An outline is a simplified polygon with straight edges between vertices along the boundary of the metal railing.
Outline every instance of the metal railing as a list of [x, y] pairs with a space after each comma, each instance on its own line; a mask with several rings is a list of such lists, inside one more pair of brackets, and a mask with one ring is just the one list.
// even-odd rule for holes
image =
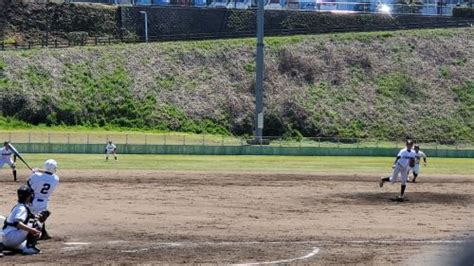
[[[337, 27], [332, 27], [308, 29], [292, 29], [270, 30], [265, 31], [266, 36], [278, 36], [302, 34], [334, 33], [364, 31], [371, 31], [394, 30], [404, 29], [454, 27], [471, 27], [474, 22], [474, 19], [457, 19], [452, 21], [434, 22], [431, 21], [426, 23], [419, 22], [411, 23], [406, 23], [402, 25], [364, 25]], [[50, 38], [39, 41], [13, 42], [0, 41], [0, 51], [7, 50], [45, 48], [64, 48], [80, 46], [100, 46], [123, 43], [141, 43], [145, 42], [144, 38], [139, 36], [119, 38], [109, 37], [97, 37], [82, 38], [78, 40], [70, 41], [61, 40]], [[188, 40], [202, 40], [211, 39], [234, 38], [254, 37], [255, 31], [241, 31], [239, 32], [225, 32], [205, 33], [183, 34], [169, 34], [157, 36], [149, 36], [149, 42]]]
[[[252, 144], [253, 137], [241, 137], [209, 135], [169, 134], [120, 133], [74, 133], [52, 132], [0, 132], [0, 140], [5, 140], [15, 143], [44, 143], [67, 144], [106, 144], [109, 140], [118, 145], [128, 144], [149, 145], [182, 145], [186, 146], [190, 145], [209, 146], [244, 146]], [[272, 136], [265, 136], [263, 143], [273, 147], [308, 147], [331, 148], [399, 148], [404, 146], [404, 140], [388, 140], [372, 139], [350, 138], [326, 137], [306, 137], [295, 139]], [[432, 140], [424, 139], [415, 141], [424, 149], [474, 149], [474, 142], [467, 140]]]

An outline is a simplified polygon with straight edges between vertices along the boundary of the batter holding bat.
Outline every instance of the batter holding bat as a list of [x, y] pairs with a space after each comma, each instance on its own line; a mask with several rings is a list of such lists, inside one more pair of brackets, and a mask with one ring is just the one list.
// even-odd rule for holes
[[[34, 191], [34, 199], [31, 204], [31, 212], [36, 215], [43, 214], [45, 218], [49, 217], [50, 213], [48, 209], [48, 204], [50, 196], [52, 195], [57, 186], [59, 182], [59, 178], [56, 173], [57, 167], [57, 163], [54, 159], [49, 159], [44, 162], [43, 170], [35, 169], [31, 170], [34, 171], [27, 181], [27, 185]], [[46, 240], [51, 238], [47, 232], [45, 224], [43, 224], [42, 231], [41, 240]]]
[[17, 173], [15, 163], [16, 159], [16, 155], [12, 150], [10, 147], [10, 143], [7, 141], [4, 142], [4, 147], [0, 148], [1, 159], [0, 160], [0, 168], [3, 168], [4, 164], [5, 164], [9, 165], [12, 170], [14, 181], [17, 181]]

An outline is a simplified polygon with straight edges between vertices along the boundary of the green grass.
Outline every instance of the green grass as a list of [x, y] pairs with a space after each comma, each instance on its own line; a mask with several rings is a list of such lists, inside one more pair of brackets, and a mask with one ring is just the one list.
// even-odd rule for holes
[[[472, 82], [470, 54], [464, 41], [474, 36], [473, 29], [459, 29], [417, 30], [382, 32], [305, 35], [267, 38], [267, 60], [273, 63], [268, 72], [267, 96], [264, 135], [284, 136], [293, 140], [281, 144], [289, 146], [326, 146], [312, 141], [298, 142], [294, 140], [304, 136], [331, 136], [344, 138], [401, 139], [407, 137], [446, 140], [466, 140], [474, 144], [472, 129]], [[139, 44], [120, 44], [115, 46], [23, 51], [5, 51], [0, 57], [0, 89], [5, 99], [15, 99], [19, 104], [4, 102], [2, 113], [10, 118], [0, 118], [0, 128], [29, 128], [36, 131], [32, 124], [52, 125], [56, 129], [70, 130], [65, 125], [77, 130], [102, 128], [122, 132], [128, 131], [163, 132], [168, 131], [217, 135], [252, 135], [254, 113], [252, 103], [255, 65], [253, 64], [254, 38], [239, 39]], [[465, 51], [446, 56], [421, 57], [420, 46], [438, 56], [445, 45], [455, 51]], [[369, 146], [366, 142], [344, 147]], [[373, 71], [381, 66], [388, 66], [384, 71]], [[428, 60], [447, 61], [436, 65]], [[202, 137], [199, 135], [193, 143], [199, 144]], [[60, 136], [59, 142], [67, 143], [66, 138]], [[379, 141], [375, 146], [386, 147]], [[389, 142], [388, 147], [400, 146]], [[160, 62], [162, 66], [156, 68], [155, 62]], [[327, 142], [329, 146], [341, 145]], [[444, 75], [443, 84], [438, 81]], [[107, 139], [100, 137], [100, 143]]]
[[[91, 128], [78, 126], [74, 127], [55, 127], [37, 126], [29, 128], [10, 128], [4, 129], [0, 127], [0, 140], [8, 140], [14, 143], [38, 143], [103, 144], [110, 140], [117, 144], [138, 144], [161, 145], [195, 145], [218, 146], [238, 146], [246, 144], [246, 140], [253, 137], [242, 137], [222, 135], [199, 134], [176, 132], [170, 132], [154, 130], [149, 131], [123, 128], [106, 129], [102, 128]], [[279, 147], [306, 147], [337, 148], [400, 148], [404, 146], [404, 140], [394, 141], [388, 141], [373, 139], [360, 139], [359, 142], [341, 140], [324, 138], [283, 138], [271, 138], [270, 146]], [[450, 145], [437, 143], [432, 141], [427, 142], [419, 141], [422, 149], [474, 149], [473, 143], [466, 141], [458, 141], [454, 144]]]
[[[378, 173], [382, 175], [390, 173], [393, 161], [392, 157], [317, 157], [295, 156], [204, 156], [170, 155], [119, 155], [119, 161], [113, 161], [105, 162], [104, 156], [100, 154], [94, 155], [50, 154], [25, 154], [25, 158], [32, 167], [40, 167], [44, 160], [51, 158], [58, 160], [58, 169], [89, 169], [118, 170], [122, 169], [135, 170], [191, 171], [218, 172], [257, 172], [280, 173], [329, 173], [334, 174], [338, 173], [349, 174]], [[423, 167], [422, 172], [428, 174], [441, 174], [474, 175], [474, 159], [428, 158], [428, 167]], [[18, 161], [18, 167], [26, 169], [22, 163]]]

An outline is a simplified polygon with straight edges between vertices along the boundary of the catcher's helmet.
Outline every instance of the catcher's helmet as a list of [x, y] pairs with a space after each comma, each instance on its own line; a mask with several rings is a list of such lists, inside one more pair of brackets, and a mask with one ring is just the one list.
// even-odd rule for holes
[[54, 173], [56, 172], [57, 166], [57, 162], [53, 159], [49, 159], [45, 161], [44, 165], [44, 169], [49, 172]]
[[[34, 196], [34, 192], [32, 188], [27, 185], [23, 185], [18, 188], [17, 193], [18, 197], [18, 201], [21, 203], [29, 203], [33, 200]], [[29, 202], [26, 202], [29, 196], [31, 196], [31, 198]]]

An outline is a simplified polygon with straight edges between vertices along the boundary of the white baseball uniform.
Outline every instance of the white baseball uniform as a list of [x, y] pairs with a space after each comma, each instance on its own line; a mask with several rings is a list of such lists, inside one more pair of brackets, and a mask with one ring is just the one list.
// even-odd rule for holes
[[[7, 225], [5, 229], [3, 229], [3, 243], [4, 247], [11, 249], [15, 249], [20, 250], [26, 247], [26, 241], [28, 234], [28, 232], [17, 228], [11, 225]], [[22, 203], [18, 203], [12, 210], [9, 216], [7, 217], [6, 222], [13, 224], [17, 222], [22, 222], [26, 225], [28, 225], [29, 214], [28, 207]]]
[[408, 151], [406, 147], [398, 153], [397, 157], [400, 157], [397, 161], [391, 177], [390, 176], [390, 181], [392, 184], [396, 182], [398, 178], [399, 173], [401, 177], [401, 181], [402, 185], [406, 185], [408, 177], [408, 172], [410, 168], [409, 163], [410, 159], [414, 159], [415, 157], [415, 153], [413, 149]]
[[108, 159], [109, 155], [110, 154], [114, 154], [116, 160], [116, 155], [115, 153], [116, 149], [116, 145], [112, 144], [114, 143], [110, 143], [108, 144], [107, 144], [105, 149], [106, 151], [106, 159]]
[[106, 149], [106, 153], [108, 154], [112, 154], [116, 149], [116, 145], [112, 144], [107, 144]]
[[55, 174], [47, 172], [43, 173], [44, 172], [35, 172], [28, 178], [28, 184], [34, 191], [34, 199], [32, 203], [31, 209], [32, 213], [37, 214], [43, 211], [48, 209], [48, 204], [49, 198], [55, 190], [59, 182], [59, 177]]
[[13, 167], [14, 169], [15, 165], [12, 159], [12, 155], [13, 155], [12, 151], [8, 149], [5, 147], [1, 148], [0, 147], [0, 152], [1, 156], [0, 161], [0, 167], [1, 169], [4, 165], [5, 164], [9, 165], [12, 169]]
[[419, 174], [420, 170], [420, 163], [422, 158], [427, 158], [426, 154], [420, 150], [417, 152], [419, 153], [415, 152], [415, 165], [412, 169], [413, 173], [415, 174]]

